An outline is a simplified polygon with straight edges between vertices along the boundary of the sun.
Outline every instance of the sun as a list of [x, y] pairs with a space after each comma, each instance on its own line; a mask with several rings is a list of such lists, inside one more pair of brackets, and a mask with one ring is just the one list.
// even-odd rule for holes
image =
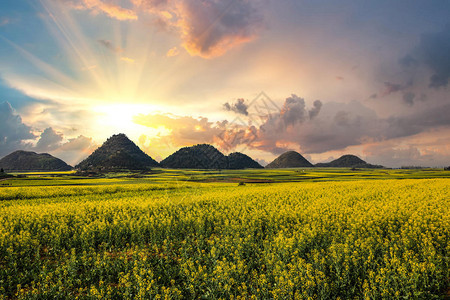
[[96, 126], [95, 130], [99, 137], [107, 138], [113, 134], [122, 133], [126, 134], [130, 138], [137, 141], [142, 134], [152, 137], [163, 134], [161, 128], [150, 128], [146, 126], [140, 125], [134, 122], [135, 117], [145, 112], [157, 112], [161, 110], [160, 106], [149, 104], [132, 104], [121, 103], [117, 104], [99, 105], [93, 107], [93, 111], [99, 116], [96, 119]]

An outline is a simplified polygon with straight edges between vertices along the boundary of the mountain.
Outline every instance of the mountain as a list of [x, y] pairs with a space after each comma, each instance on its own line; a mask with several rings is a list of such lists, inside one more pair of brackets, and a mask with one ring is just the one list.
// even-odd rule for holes
[[228, 160], [228, 169], [240, 169], [255, 168], [253, 169], [263, 168], [260, 164], [248, 156], [242, 153], [236, 152], [232, 153], [227, 156]]
[[282, 154], [272, 162], [265, 167], [268, 168], [286, 168], [307, 167], [314, 167], [314, 165], [313, 165], [300, 154], [297, 152], [293, 151], [289, 151]]
[[0, 168], [3, 168], [5, 172], [12, 171], [67, 171], [72, 169], [72, 167], [68, 165], [63, 161], [47, 153], [39, 154], [32, 152], [19, 150], [12, 153], [6, 156], [0, 160]]
[[130, 170], [148, 170], [159, 165], [156, 161], [146, 154], [124, 134], [118, 134], [111, 137], [100, 147], [96, 150], [87, 158], [74, 167], [82, 171], [107, 171]]
[[224, 155], [214, 147], [210, 145], [206, 144], [200, 144], [194, 146], [181, 148], [177, 151], [159, 163], [165, 168], [186, 169], [228, 169], [228, 158]]
[[319, 163], [314, 166], [319, 167], [323, 167], [342, 168], [382, 168], [382, 166], [368, 164], [368, 163], [358, 157], [354, 155], [344, 155], [339, 158], [328, 163]]

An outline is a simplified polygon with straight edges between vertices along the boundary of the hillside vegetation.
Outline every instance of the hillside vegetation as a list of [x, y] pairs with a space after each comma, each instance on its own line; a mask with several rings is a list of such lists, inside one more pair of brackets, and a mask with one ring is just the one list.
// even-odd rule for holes
[[183, 147], [165, 159], [160, 163], [162, 168], [183, 169], [237, 169], [258, 168], [262, 168], [262, 166], [247, 155], [236, 152], [226, 156], [223, 154], [213, 146], [208, 144], [201, 144], [188, 147]]
[[308, 167], [314, 167], [311, 163], [300, 154], [297, 152], [293, 151], [289, 151], [282, 154], [278, 157], [272, 162], [265, 167], [268, 168], [287, 168]]
[[46, 153], [38, 154], [34, 152], [27, 151], [23, 151], [19, 150], [12, 153], [6, 156], [0, 160], [0, 168], [4, 169], [5, 172], [17, 171], [21, 172], [26, 171], [67, 171], [72, 169], [72, 167], [68, 165], [63, 161], [51, 155]]
[[318, 167], [322, 167], [341, 168], [383, 168], [383, 166], [370, 164], [365, 161], [354, 155], [344, 155], [339, 158], [328, 163], [319, 163], [314, 166]]
[[118, 134], [111, 137], [100, 147], [96, 150], [87, 158], [78, 164], [75, 168], [84, 171], [109, 171], [132, 170], [149, 170], [160, 165], [153, 159], [142, 151], [137, 145], [130, 140], [123, 134]]

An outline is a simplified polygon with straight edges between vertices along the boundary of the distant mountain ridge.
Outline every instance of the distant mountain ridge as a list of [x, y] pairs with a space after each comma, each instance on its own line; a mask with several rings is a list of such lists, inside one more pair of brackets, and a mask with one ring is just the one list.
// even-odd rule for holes
[[319, 163], [314, 166], [318, 167], [322, 167], [341, 168], [381, 168], [384, 166], [374, 165], [370, 164], [358, 157], [354, 155], [344, 155], [339, 158], [328, 163]]
[[104, 142], [104, 144], [93, 152], [90, 156], [75, 166], [75, 168], [84, 171], [107, 171], [130, 170], [149, 170], [153, 167], [158, 167], [159, 163], [145, 153], [133, 142], [124, 134], [118, 134], [112, 136]]
[[0, 168], [3, 168], [5, 172], [18, 171], [61, 171], [67, 171], [72, 170], [72, 167], [60, 159], [53, 156], [47, 153], [38, 154], [34, 152], [28, 151], [18, 150], [6, 156], [0, 160]]
[[184, 147], [169, 156], [160, 163], [162, 168], [185, 169], [235, 169], [258, 168], [262, 168], [262, 166], [247, 155], [238, 152], [232, 153], [227, 157], [213, 146], [208, 144], [198, 144], [190, 147]]
[[286, 168], [307, 167], [315, 167], [312, 164], [299, 153], [295, 151], [289, 151], [282, 154], [273, 161], [266, 166], [266, 168]]

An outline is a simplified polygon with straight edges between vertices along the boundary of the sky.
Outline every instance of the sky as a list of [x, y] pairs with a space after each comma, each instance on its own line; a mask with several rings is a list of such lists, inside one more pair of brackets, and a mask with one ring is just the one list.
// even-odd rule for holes
[[357, 155], [370, 163], [389, 167], [416, 166], [450, 166], [450, 2], [441, 0], [420, 1], [410, 0], [388, 1], [214, 0], [17, 0], [0, 2], [0, 158], [18, 149], [54, 154], [73, 166], [86, 157], [113, 134], [124, 133], [148, 154], [160, 161], [181, 147], [204, 143], [212, 144], [225, 153], [244, 152], [265, 165], [287, 150], [298, 151], [313, 163], [326, 162], [346, 154]]

